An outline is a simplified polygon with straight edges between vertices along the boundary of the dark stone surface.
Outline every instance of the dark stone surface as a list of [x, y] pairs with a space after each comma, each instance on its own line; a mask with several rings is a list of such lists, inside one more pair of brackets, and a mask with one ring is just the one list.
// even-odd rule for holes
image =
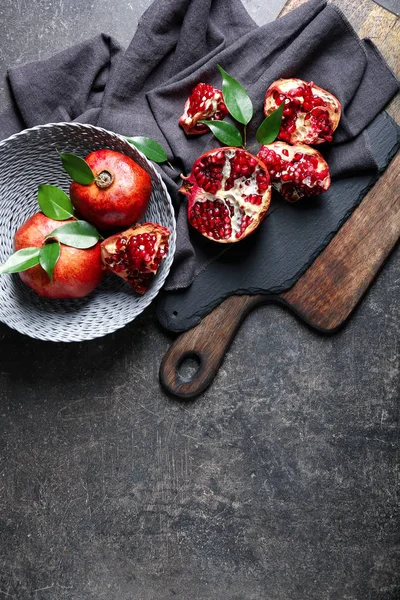
[[[0, 325], [0, 598], [20, 600], [345, 600], [395, 600], [400, 598], [399, 491], [399, 263], [395, 251], [344, 330], [329, 338], [315, 333], [278, 306], [263, 307], [248, 316], [211, 388], [195, 402], [181, 403], [167, 397], [158, 386], [158, 365], [172, 338], [157, 327], [151, 309], [125, 329], [98, 341], [69, 345], [36, 342]], [[43, 57], [104, 29], [127, 44], [146, 2], [96, 2], [3, 0], [0, 10], [1, 67]]]

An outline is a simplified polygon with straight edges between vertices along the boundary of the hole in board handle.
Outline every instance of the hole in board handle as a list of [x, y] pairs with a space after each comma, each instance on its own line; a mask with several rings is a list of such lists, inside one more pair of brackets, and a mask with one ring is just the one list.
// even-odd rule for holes
[[193, 352], [186, 352], [181, 358], [177, 367], [177, 373], [182, 382], [187, 383], [192, 381], [198, 374], [203, 365], [203, 361], [201, 356], [197, 353], [192, 351]]

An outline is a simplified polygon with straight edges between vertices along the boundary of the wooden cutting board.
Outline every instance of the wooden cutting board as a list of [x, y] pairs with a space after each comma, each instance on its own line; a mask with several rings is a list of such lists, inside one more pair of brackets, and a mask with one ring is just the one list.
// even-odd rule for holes
[[[400, 152], [393, 160], [390, 166], [324, 250], [290, 290], [276, 295], [242, 295], [229, 297], [202, 320], [199, 325], [183, 334], [171, 345], [160, 366], [160, 381], [167, 391], [182, 398], [188, 398], [198, 395], [209, 386], [216, 374], [241, 322], [251, 309], [263, 303], [277, 302], [288, 307], [310, 325], [322, 332], [333, 332], [342, 325], [356, 306], [400, 236]], [[179, 373], [186, 359], [193, 359], [198, 365], [194, 375], [185, 378]]]
[[[398, 155], [345, 224], [317, 258], [290, 290], [274, 295], [251, 295], [231, 296], [201, 320], [200, 324], [180, 336], [172, 345], [163, 360], [160, 369], [160, 380], [168, 391], [183, 398], [188, 398], [199, 394], [211, 383], [238, 328], [244, 318], [252, 308], [264, 303], [277, 302], [290, 308], [310, 325], [323, 332], [333, 332], [343, 324], [356, 306], [400, 236], [400, 156]], [[393, 70], [398, 70], [400, 29], [398, 17], [369, 0], [365, 0], [362, 11], [349, 0], [336, 0], [336, 4], [341, 8], [361, 37], [371, 37]], [[193, 357], [199, 368], [190, 378], [184, 379], [178, 372], [187, 357]], [[398, 123], [400, 119], [400, 94], [390, 104], [388, 112]], [[288, 0], [280, 15], [285, 14], [307, 0]]]

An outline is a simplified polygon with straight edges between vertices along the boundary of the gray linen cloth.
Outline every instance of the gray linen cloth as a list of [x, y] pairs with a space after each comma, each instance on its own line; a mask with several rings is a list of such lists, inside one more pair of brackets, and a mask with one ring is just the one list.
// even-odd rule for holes
[[175, 167], [175, 172], [165, 165], [159, 168], [176, 205], [178, 246], [173, 268], [166, 284], [167, 291], [188, 287], [198, 273], [221, 254], [221, 245], [202, 239], [188, 227], [184, 200], [177, 194], [180, 173], [188, 174], [195, 159], [202, 153], [220, 144], [211, 134], [187, 137], [177, 123], [185, 101], [193, 87], [201, 80], [219, 87], [221, 83], [216, 64], [220, 65], [244, 85], [253, 101], [255, 113], [247, 135], [250, 143], [255, 142], [255, 132], [263, 117], [263, 100], [267, 87], [278, 78], [295, 77], [310, 80], [334, 93], [342, 103], [343, 115], [332, 144], [326, 144], [322, 150], [328, 158], [333, 178], [376, 168], [364, 130], [398, 90], [398, 83], [371, 40], [360, 40], [339, 9], [323, 0], [311, 0], [282, 18], [260, 27], [254, 23], [239, 0], [156, 0], [142, 17], [131, 43], [125, 52], [113, 38], [102, 35], [73, 47], [47, 60], [12, 69], [8, 73], [14, 105], [0, 116], [0, 139], [24, 128], [46, 123], [72, 120], [97, 125], [124, 135], [147, 135], [163, 145]]

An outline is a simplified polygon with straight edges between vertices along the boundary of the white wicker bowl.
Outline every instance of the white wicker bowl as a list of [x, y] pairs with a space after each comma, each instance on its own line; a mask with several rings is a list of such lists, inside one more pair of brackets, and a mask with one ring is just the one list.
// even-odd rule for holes
[[92, 151], [103, 148], [109, 148], [123, 153], [131, 157], [150, 174], [153, 186], [150, 204], [143, 220], [157, 222], [167, 227], [171, 232], [169, 252], [151, 286], [143, 296], [137, 296], [123, 280], [112, 274], [106, 274], [103, 283], [88, 297], [77, 300], [48, 300], [40, 297], [22, 283], [18, 274], [0, 274], [0, 321], [22, 333], [41, 340], [70, 342], [88, 340], [106, 335], [124, 326], [135, 319], [150, 303], [162, 287], [170, 269], [175, 249], [176, 227], [171, 199], [161, 178], [151, 163], [123, 137], [97, 127], [75, 123], [58, 123], [40, 126], [26, 130], [0, 142], [0, 265], [13, 253], [13, 235], [26, 219], [39, 210], [37, 202], [38, 184], [46, 183], [58, 186], [68, 193], [71, 180], [64, 170], [56, 150], [72, 152], [84, 157]]

